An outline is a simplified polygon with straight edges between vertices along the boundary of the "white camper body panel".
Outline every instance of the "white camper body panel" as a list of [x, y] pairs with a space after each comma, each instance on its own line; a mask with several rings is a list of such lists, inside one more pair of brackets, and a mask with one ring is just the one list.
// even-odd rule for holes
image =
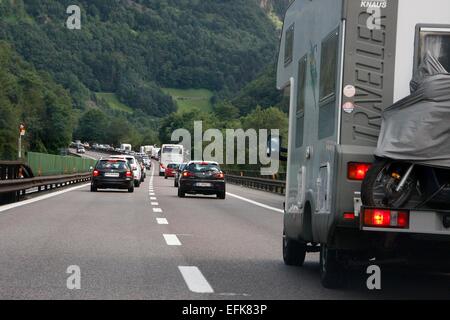
[[[319, 84], [321, 71], [320, 59], [322, 54], [322, 41], [331, 38], [335, 39], [334, 57], [338, 62], [342, 57], [343, 34], [344, 30], [341, 18], [342, 6], [342, 1], [332, 0], [324, 0], [321, 6], [306, 5], [310, 0], [297, 0], [286, 13], [285, 28], [293, 28], [294, 36], [292, 58], [290, 62], [285, 61], [285, 46], [281, 46], [278, 67], [277, 85], [280, 90], [290, 85], [290, 78], [293, 77], [294, 89], [290, 98], [291, 106], [289, 123], [290, 129], [288, 161], [288, 174], [285, 207], [286, 211], [285, 220], [285, 227], [288, 234], [294, 233], [299, 230], [314, 234], [314, 238], [326, 238], [326, 230], [332, 211], [333, 199], [329, 191], [335, 171], [336, 164], [335, 153], [338, 135], [337, 129], [339, 124], [336, 105], [340, 99], [337, 88], [341, 86], [340, 79], [341, 69], [338, 65], [335, 70], [336, 84], [333, 94], [322, 97]], [[313, 230], [304, 227], [305, 221], [312, 226]], [[304, 99], [304, 110], [299, 105], [300, 99]], [[304, 98], [299, 90], [299, 86], [304, 87]], [[280, 43], [286, 43], [286, 31]], [[306, 70], [306, 75], [301, 79], [301, 70]], [[324, 18], [324, 7], [328, 8]]]

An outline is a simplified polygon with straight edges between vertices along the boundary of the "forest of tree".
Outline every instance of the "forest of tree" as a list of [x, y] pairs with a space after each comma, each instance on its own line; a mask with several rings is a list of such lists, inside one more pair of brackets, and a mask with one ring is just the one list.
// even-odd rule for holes
[[[19, 122], [26, 122], [30, 133], [26, 141], [30, 150], [55, 152], [74, 137], [89, 141], [102, 140], [106, 143], [116, 144], [125, 139], [135, 144], [157, 141], [162, 122], [158, 119], [170, 117], [177, 110], [174, 101], [162, 91], [163, 87], [186, 89], [204, 88], [214, 92], [215, 112], [228, 112], [229, 120], [235, 120], [252, 112], [259, 104], [263, 109], [280, 105], [281, 97], [274, 87], [274, 69], [266, 67], [274, 63], [277, 51], [278, 31], [261, 6], [261, 0], [249, 1], [236, 0], [218, 1], [184, 0], [76, 0], [82, 11], [82, 30], [69, 30], [65, 25], [68, 15], [65, 9], [75, 1], [67, 0], [0, 0], [0, 36], [3, 63], [0, 68], [1, 81], [15, 81], [14, 94], [9, 93], [5, 86], [0, 85], [0, 122], [0, 157], [8, 157], [15, 151], [14, 138]], [[114, 93], [120, 102], [130, 107], [133, 112], [129, 114], [112, 110], [96, 98], [96, 92]], [[280, 15], [290, 0], [270, 1], [270, 8]], [[16, 72], [24, 72], [14, 80], [10, 79], [11, 71], [7, 68], [16, 68]], [[42, 86], [34, 88], [44, 103], [40, 107], [37, 95], [29, 85]], [[20, 67], [8, 64], [11, 59], [21, 61]]]

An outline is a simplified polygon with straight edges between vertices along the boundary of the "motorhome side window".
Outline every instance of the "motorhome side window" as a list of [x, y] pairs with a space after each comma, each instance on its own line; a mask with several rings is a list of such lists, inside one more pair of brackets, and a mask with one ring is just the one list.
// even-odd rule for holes
[[296, 148], [299, 148], [303, 146], [304, 134], [305, 105], [306, 101], [305, 96], [307, 65], [307, 55], [306, 55], [300, 59], [298, 69], [298, 78], [297, 97], [297, 101], [296, 124]]
[[430, 28], [424, 27], [420, 29], [419, 40], [419, 49], [420, 54], [418, 64], [419, 65], [427, 52], [429, 52], [440, 61], [440, 62], [447, 71], [450, 72], [450, 27], [442, 28], [434, 27]]
[[319, 113], [319, 139], [323, 139], [334, 135], [335, 129], [335, 119], [336, 109], [335, 105], [336, 101], [336, 84], [338, 72], [338, 58], [339, 34], [338, 30], [335, 30], [322, 41], [321, 50], [320, 70], [319, 101], [320, 108]]
[[285, 43], [284, 62], [285, 66], [289, 65], [292, 62], [293, 58], [294, 37], [294, 36], [294, 24], [290, 26], [286, 32], [285, 39]]
[[320, 99], [321, 101], [330, 96], [335, 94], [336, 87], [337, 69], [338, 47], [338, 34], [336, 30], [326, 38], [323, 40], [321, 48], [321, 58], [320, 81]]

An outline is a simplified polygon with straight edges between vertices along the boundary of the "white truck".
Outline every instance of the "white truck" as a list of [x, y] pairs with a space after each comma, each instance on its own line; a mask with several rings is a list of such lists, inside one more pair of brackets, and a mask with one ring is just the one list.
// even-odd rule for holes
[[149, 156], [151, 156], [152, 152], [152, 151], [154, 147], [153, 145], [148, 145], [144, 146], [141, 146], [140, 149], [140, 153], [144, 153], [148, 155]]
[[[290, 100], [286, 198], [284, 208], [283, 259], [287, 265], [302, 266], [307, 252], [320, 252], [320, 272], [322, 285], [331, 288], [343, 285], [345, 272], [355, 263], [370, 263], [379, 264], [391, 260], [425, 263], [429, 266], [444, 266], [449, 261], [450, 229], [443, 222], [450, 211], [414, 210], [410, 208], [401, 220], [398, 212], [389, 211], [389, 223], [382, 223], [376, 228], [367, 224], [366, 214], [371, 211], [361, 207], [361, 183], [374, 158], [374, 152], [380, 131], [382, 110], [410, 94], [409, 84], [424, 55], [431, 50], [446, 69], [450, 71], [450, 0], [381, 0], [375, 1], [353, 0], [297, 0], [292, 3], [285, 16], [277, 69], [277, 87], [288, 95]], [[272, 143], [279, 146], [279, 140]]]

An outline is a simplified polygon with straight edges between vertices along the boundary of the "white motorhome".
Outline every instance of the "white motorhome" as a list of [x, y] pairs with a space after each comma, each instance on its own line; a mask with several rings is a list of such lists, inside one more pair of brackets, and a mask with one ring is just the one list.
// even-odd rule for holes
[[184, 162], [184, 149], [183, 145], [167, 144], [163, 144], [160, 150], [160, 171], [159, 169], [160, 176], [163, 176], [165, 172], [165, 169], [169, 163], [175, 163], [180, 164]]
[[383, 258], [401, 258], [408, 253], [423, 253], [438, 252], [441, 256], [448, 250], [438, 251], [442, 246], [449, 247], [450, 231], [442, 225], [442, 216], [449, 213], [409, 211], [409, 223], [401, 227], [368, 228], [364, 223], [360, 200], [361, 182], [370, 165], [374, 160], [373, 153], [377, 143], [381, 122], [380, 111], [410, 94], [409, 83], [424, 54], [428, 51], [433, 51], [447, 70], [450, 70], [450, 0], [382, 0], [374, 1], [352, 0], [297, 0], [292, 3], [285, 16], [277, 69], [277, 87], [288, 95], [290, 99], [287, 190], [285, 204], [283, 244], [283, 258], [287, 265], [302, 265], [307, 252], [320, 251], [321, 280], [324, 287], [337, 287], [343, 284], [344, 272], [353, 260], [364, 261], [375, 258], [375, 263], [382, 263]]
[[131, 144], [121, 144], [120, 146], [120, 150], [122, 150], [124, 152], [128, 151], [132, 151], [132, 147]]

